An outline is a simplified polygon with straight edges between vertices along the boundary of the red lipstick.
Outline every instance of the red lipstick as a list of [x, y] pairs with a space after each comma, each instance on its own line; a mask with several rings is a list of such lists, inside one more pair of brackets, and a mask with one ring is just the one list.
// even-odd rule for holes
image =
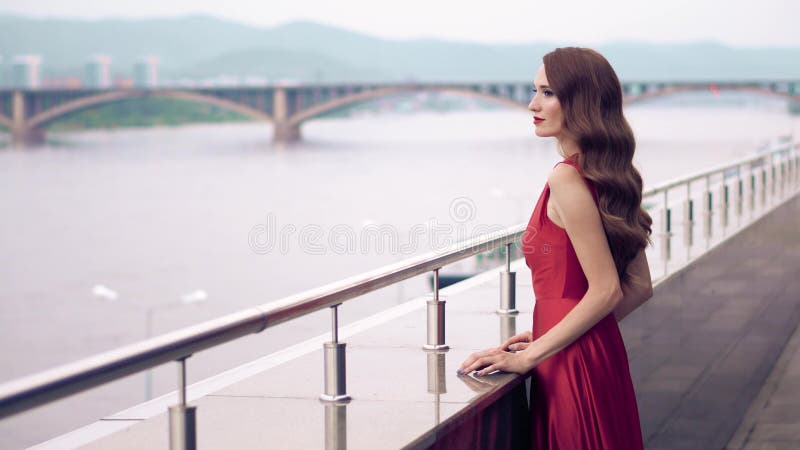
[[543, 119], [538, 117], [534, 117], [534, 124], [536, 124], [540, 123], [545, 120]]

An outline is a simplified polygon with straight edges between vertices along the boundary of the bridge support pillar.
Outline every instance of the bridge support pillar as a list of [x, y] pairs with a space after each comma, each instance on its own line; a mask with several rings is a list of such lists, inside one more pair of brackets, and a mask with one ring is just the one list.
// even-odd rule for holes
[[22, 146], [28, 144], [35, 144], [44, 142], [45, 138], [45, 130], [41, 128], [30, 128], [27, 123], [26, 119], [25, 102], [24, 92], [19, 91], [14, 91], [12, 98], [12, 122], [10, 130], [12, 146]]
[[289, 101], [287, 92], [285, 88], [277, 88], [274, 93], [273, 100], [273, 106], [274, 128], [273, 141], [281, 143], [295, 142], [301, 139], [299, 124], [291, 124], [289, 120], [290, 113], [289, 108]]
[[286, 123], [280, 123], [276, 122], [274, 125], [273, 141], [283, 143], [295, 142], [301, 140], [300, 126]]
[[24, 146], [34, 144], [40, 144], [45, 142], [46, 134], [44, 129], [30, 129], [26, 127], [11, 127], [11, 142], [13, 146]]

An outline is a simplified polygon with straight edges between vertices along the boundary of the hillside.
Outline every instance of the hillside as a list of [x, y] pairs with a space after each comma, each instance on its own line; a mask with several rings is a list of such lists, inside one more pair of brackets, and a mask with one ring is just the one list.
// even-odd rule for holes
[[[307, 22], [295, 22], [269, 28], [259, 28], [205, 16], [190, 16], [143, 20], [110, 20], [88, 21], [57, 19], [38, 19], [0, 14], [0, 54], [7, 63], [14, 55], [28, 53], [40, 54], [44, 57], [43, 76], [81, 76], [85, 62], [90, 55], [100, 53], [112, 56], [114, 74], [129, 76], [134, 60], [148, 53], [160, 56], [162, 79], [201, 78], [221, 75], [275, 79], [290, 78], [302, 81], [391, 81], [411, 79], [437, 81], [526, 80], [532, 77], [545, 52], [564, 43], [534, 42], [523, 44], [478, 44], [426, 39], [410, 40], [387, 40], [333, 27]], [[746, 79], [761, 78], [800, 79], [800, 48], [734, 48], [711, 42], [679, 44], [655, 44], [636, 42], [613, 42], [595, 47], [609, 58], [622, 79]]]

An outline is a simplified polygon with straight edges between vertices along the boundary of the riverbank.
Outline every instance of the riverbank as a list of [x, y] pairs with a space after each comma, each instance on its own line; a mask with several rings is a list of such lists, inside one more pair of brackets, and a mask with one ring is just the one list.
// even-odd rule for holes
[[243, 122], [251, 120], [240, 114], [223, 109], [216, 106], [186, 101], [158, 98], [134, 99], [122, 102], [108, 104], [72, 115], [53, 123], [49, 130], [54, 131], [72, 131], [92, 129], [135, 128], [158, 126], [174, 126], [195, 123], [210, 123]]

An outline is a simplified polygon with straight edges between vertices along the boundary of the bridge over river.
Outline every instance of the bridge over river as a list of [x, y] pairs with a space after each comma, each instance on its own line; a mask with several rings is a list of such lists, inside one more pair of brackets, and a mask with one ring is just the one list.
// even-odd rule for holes
[[[277, 142], [291, 142], [301, 139], [301, 124], [329, 113], [358, 103], [386, 97], [424, 92], [435, 92], [455, 94], [501, 104], [513, 108], [527, 108], [530, 98], [530, 82], [482, 82], [478, 83], [420, 83], [285, 85], [271, 85], [258, 87], [204, 88], [102, 89], [60, 89], [0, 90], [0, 124], [10, 130], [12, 143], [19, 145], [44, 141], [48, 125], [67, 115], [109, 103], [139, 98], [160, 97], [203, 103], [233, 111], [258, 121], [269, 122], [273, 127], [273, 140]], [[622, 83], [625, 102], [630, 103], [686, 91], [741, 91], [777, 97], [800, 102], [800, 81], [788, 80], [710, 81], [631, 81]]]

